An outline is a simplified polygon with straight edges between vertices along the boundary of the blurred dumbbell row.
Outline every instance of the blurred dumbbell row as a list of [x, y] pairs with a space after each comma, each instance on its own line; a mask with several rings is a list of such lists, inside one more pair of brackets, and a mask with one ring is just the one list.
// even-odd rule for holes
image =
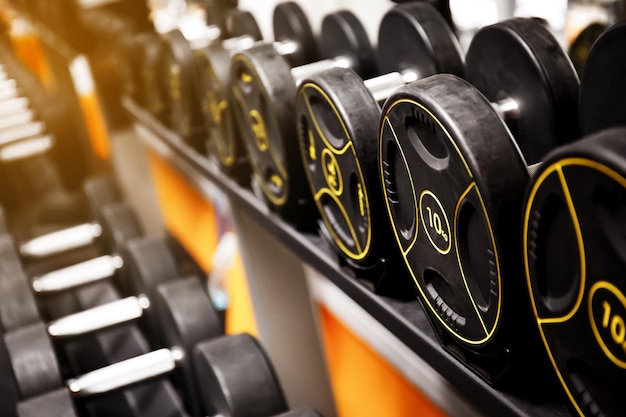
[[[0, 375], [3, 395], [0, 407], [3, 415], [37, 416], [52, 415], [168, 415], [274, 416], [287, 411], [287, 404], [272, 366], [258, 341], [246, 334], [227, 336], [223, 334], [223, 320], [211, 303], [209, 295], [199, 276], [182, 276], [175, 254], [168, 240], [160, 237], [144, 237], [133, 210], [121, 200], [116, 185], [108, 178], [93, 178], [84, 183], [83, 194], [94, 220], [19, 242], [10, 234], [11, 222], [4, 223], [0, 244], [0, 320], [2, 332]], [[289, 416], [316, 416], [310, 409], [290, 411]], [[72, 264], [58, 256], [74, 252], [73, 260], [95, 255]]]

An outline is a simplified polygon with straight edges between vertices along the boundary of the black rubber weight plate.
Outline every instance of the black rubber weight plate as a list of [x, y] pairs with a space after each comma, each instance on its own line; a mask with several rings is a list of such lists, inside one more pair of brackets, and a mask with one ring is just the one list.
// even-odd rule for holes
[[532, 182], [524, 218], [524, 253], [526, 274], [535, 314], [547, 350], [569, 397], [581, 415], [621, 415], [626, 407], [626, 400], [621, 389], [626, 381], [626, 295], [626, 246], [623, 238], [626, 228], [626, 128], [607, 130], [558, 150], [549, 156]]
[[259, 42], [263, 38], [257, 22], [253, 15], [249, 11], [234, 10], [229, 15], [226, 20], [225, 24], [228, 37], [233, 37], [248, 36]]
[[365, 79], [374, 76], [377, 72], [375, 55], [367, 34], [364, 27], [355, 15], [348, 11], [340, 11], [328, 15], [323, 19], [322, 23], [320, 43], [320, 47], [323, 58], [331, 59], [339, 57], [346, 58], [351, 62], [351, 68]]
[[23, 402], [18, 405], [17, 410], [20, 417], [78, 417], [79, 415], [74, 406], [71, 395], [66, 387], [36, 397]]
[[196, 415], [200, 407], [200, 401], [196, 392], [194, 374], [191, 358], [191, 352], [197, 343], [212, 339], [223, 334], [223, 326], [220, 319], [200, 281], [194, 278], [189, 278], [159, 285], [152, 299], [154, 307], [157, 312], [161, 326], [161, 333], [164, 345], [170, 347], [177, 347], [183, 350], [187, 358], [180, 366], [176, 376], [182, 386], [185, 399]]
[[466, 82], [451, 75], [436, 75], [399, 89], [386, 103], [383, 112], [380, 143], [381, 177], [387, 207], [400, 249], [429, 311], [443, 327], [459, 341], [474, 348], [488, 347], [496, 337], [503, 306], [503, 275], [519, 273], [506, 269], [519, 252], [518, 242], [510, 231], [517, 229], [522, 194], [528, 175], [523, 159], [504, 125], [484, 96]]
[[215, 44], [196, 52], [196, 69], [201, 108], [205, 127], [208, 133], [207, 142], [207, 149], [210, 155], [214, 156], [227, 173], [245, 153], [240, 142], [239, 133], [234, 121], [234, 117], [230, 103], [229, 73], [230, 67], [230, 53], [219, 44]]
[[568, 53], [579, 75], [581, 75], [589, 53], [593, 44], [597, 39], [607, 28], [606, 24], [597, 22], [593, 22], [581, 31], [572, 43], [568, 50]]
[[122, 252], [124, 263], [124, 272], [120, 286], [124, 288], [125, 294], [134, 295], [142, 293], [151, 296], [156, 286], [164, 282], [172, 281], [178, 278], [179, 274], [177, 264], [166, 238], [158, 236], [153, 236], [129, 240]]
[[578, 124], [578, 98], [579, 84], [577, 75], [568, 57], [556, 40], [545, 26], [532, 19], [517, 18], [501, 22], [481, 29], [472, 40], [466, 56], [466, 79], [486, 96], [490, 101], [495, 102], [510, 98], [517, 103], [520, 115], [514, 120], [507, 120], [507, 124], [517, 141], [529, 165], [539, 162], [548, 151], [561, 144], [577, 139], [580, 135]]
[[106, 250], [110, 253], [122, 250], [127, 243], [132, 239], [139, 237], [144, 233], [133, 208], [128, 203], [120, 202], [112, 203], [100, 208], [100, 222], [103, 232], [103, 242]]
[[166, 77], [167, 91], [169, 94], [169, 101], [170, 108], [169, 121], [172, 128], [184, 138], [190, 138], [193, 134], [196, 127], [199, 121], [199, 115], [195, 104], [196, 99], [193, 81], [194, 72], [193, 63], [193, 53], [189, 44], [180, 31], [176, 30], [165, 34], [165, 50], [167, 51], [165, 60], [167, 71]]
[[199, 387], [205, 407], [203, 411], [209, 415], [216, 415], [220, 414], [226, 417], [262, 417], [271, 416], [286, 411], [287, 407], [280, 385], [275, 375], [271, 365], [262, 348], [254, 338], [246, 333], [232, 336], [224, 336], [196, 346], [193, 357], [197, 380], [202, 382]]
[[99, 176], [97, 177], [88, 178], [82, 185], [83, 194], [92, 216], [96, 216], [104, 206], [110, 203], [116, 202], [121, 200], [121, 193], [112, 178], [108, 176]]
[[11, 331], [40, 320], [39, 312], [27, 276], [21, 271], [17, 271], [12, 275], [12, 279], [0, 281], [0, 325], [5, 332]]
[[0, 401], [0, 415], [10, 417], [16, 416], [16, 405], [20, 398], [13, 374], [13, 368], [6, 345], [4, 341], [4, 331], [0, 330], [0, 337], [3, 337], [0, 341], [0, 392], [2, 392], [2, 397]]
[[626, 48], [626, 23], [621, 23], [612, 27], [601, 36], [592, 47], [583, 71], [580, 95], [580, 111], [581, 127], [583, 134], [587, 135], [609, 127], [626, 125], [626, 76], [626, 57], [623, 52]]
[[163, 41], [157, 34], [143, 32], [139, 40], [140, 45], [139, 47], [141, 56], [139, 60], [141, 87], [140, 85], [141, 94], [139, 102], [147, 108], [155, 117], [164, 119], [168, 109], [168, 88], [169, 82], [167, 81], [168, 73], [166, 69], [166, 61], [164, 55], [165, 47]]
[[29, 398], [60, 387], [62, 383], [61, 375], [55, 352], [49, 337], [46, 326], [40, 322], [16, 330], [5, 334], [4, 338], [12, 365], [13, 371], [21, 398]]
[[463, 77], [464, 67], [461, 49], [456, 38], [449, 25], [433, 7], [426, 3], [415, 2], [410, 4], [400, 5], [393, 8], [384, 16], [379, 29], [377, 53], [379, 70], [380, 74], [406, 70], [414, 71], [419, 79], [438, 73], [448, 73]]
[[377, 121], [380, 115], [380, 108], [356, 73], [352, 70], [337, 68], [318, 74], [304, 81], [299, 90], [296, 105], [301, 156], [313, 198], [336, 247], [343, 255], [357, 262], [366, 262], [373, 246], [381, 236], [373, 236], [372, 220], [384, 213], [370, 209], [372, 205], [379, 205], [381, 198], [377, 172], [376, 143], [378, 132]]
[[294, 2], [283, 2], [276, 6], [273, 13], [273, 23], [274, 39], [277, 41], [289, 41], [296, 42], [298, 46], [296, 52], [285, 57], [292, 67], [305, 64], [318, 59], [318, 50], [316, 41], [310, 24], [304, 12], [298, 4]]
[[274, 207], [279, 208], [287, 205], [291, 196], [288, 192], [301, 192], [303, 188], [291, 185], [293, 180], [297, 185], [299, 179], [305, 187], [296, 141], [292, 139], [295, 134], [294, 105], [296, 91], [287, 62], [281, 57], [277, 55], [271, 45], [261, 45], [235, 55], [231, 67], [231, 80], [234, 97], [235, 114], [242, 131], [242, 137], [248, 151], [248, 158], [265, 196]]

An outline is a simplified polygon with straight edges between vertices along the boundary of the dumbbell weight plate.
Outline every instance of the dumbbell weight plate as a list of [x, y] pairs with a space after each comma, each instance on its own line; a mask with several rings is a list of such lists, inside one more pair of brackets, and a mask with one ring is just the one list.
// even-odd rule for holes
[[580, 109], [581, 127], [583, 134], [591, 134], [609, 127], [626, 125], [626, 81], [624, 75], [626, 68], [626, 58], [622, 52], [626, 46], [626, 23], [620, 23], [608, 29], [595, 43], [590, 50], [583, 72], [580, 91]]
[[529, 164], [538, 163], [548, 151], [561, 144], [569, 142], [580, 137], [580, 130], [578, 124], [578, 101], [579, 81], [566, 54], [561, 53], [561, 47], [546, 27], [528, 19], [511, 19], [480, 30], [473, 39], [467, 52], [465, 78], [491, 101], [494, 102], [513, 97], [519, 109], [519, 117], [507, 123]]
[[[436, 75], [399, 89], [389, 98], [383, 109], [380, 146], [381, 163], [380, 174], [388, 212], [401, 253], [436, 329], [442, 329], [458, 342], [472, 350], [508, 355], [507, 349], [501, 345], [501, 337], [506, 340], [508, 331], [520, 331], [501, 325], [502, 317], [510, 314], [523, 316], [514, 299], [503, 300], [503, 294], [515, 289], [516, 277], [520, 266], [516, 255], [518, 242], [512, 233], [519, 221], [520, 193], [528, 179], [528, 172], [518, 148], [510, 138], [508, 130], [487, 99], [468, 83], [451, 75]], [[487, 380], [498, 378], [498, 371], [488, 371]], [[498, 360], [494, 357], [490, 361], [497, 366]]]
[[[301, 154], [314, 199], [335, 245], [347, 258], [361, 266], [372, 266], [389, 246], [391, 235], [388, 224], [385, 220], [377, 166], [377, 145], [378, 127], [376, 122], [380, 117], [380, 107], [360, 77], [352, 71], [344, 69], [334, 69], [309, 77], [300, 88], [296, 106]], [[380, 26], [378, 44], [379, 66], [384, 73], [410, 71], [421, 78], [440, 72], [463, 75], [463, 65], [460, 49], [446, 22], [428, 5], [417, 3], [407, 6], [397, 6], [385, 15]]]
[[[223, 45], [218, 43], [196, 52], [198, 67], [198, 78], [199, 91], [204, 93], [201, 98], [201, 105], [208, 134], [207, 145], [210, 158], [213, 154], [225, 173], [243, 183], [248, 182], [250, 173], [239, 131], [230, 104], [232, 100], [229, 85], [229, 74], [232, 50], [227, 50]], [[274, 11], [274, 36], [275, 40], [294, 42], [297, 46], [295, 53], [285, 55], [291, 66], [304, 64], [316, 58], [317, 50], [312, 30], [306, 17], [299, 6], [290, 2], [278, 4]], [[228, 31], [231, 36], [250, 36], [260, 41], [261, 35], [255, 19], [250, 13], [240, 12], [233, 15], [227, 22]]]
[[117, 202], [122, 200], [122, 195], [114, 180], [110, 176], [104, 175], [89, 178], [85, 181], [82, 188], [84, 198], [89, 210], [89, 213], [99, 213], [102, 208], [103, 207], [110, 203]]
[[[224, 333], [224, 327], [217, 312], [213, 307], [205, 289], [199, 280], [194, 278], [185, 279], [159, 285], [151, 299], [162, 324], [161, 334], [163, 346], [176, 346], [181, 348], [186, 352], [191, 352], [196, 344], [202, 341], [212, 339]], [[186, 387], [184, 394], [185, 400], [193, 415], [199, 415], [200, 403], [199, 390], [194, 389], [195, 383], [191, 358], [189, 358], [175, 375], [180, 385]]]
[[523, 248], [526, 277], [533, 308], [546, 350], [569, 398], [579, 415], [620, 415], [626, 407], [626, 401], [620, 390], [626, 377], [626, 353], [624, 340], [626, 309], [626, 283], [623, 278], [626, 271], [626, 252], [623, 239], [626, 201], [626, 128], [612, 128], [593, 135], [551, 153], [534, 177], [528, 193], [523, 222]]
[[[197, 100], [194, 82], [194, 64], [193, 53], [188, 41], [179, 30], [174, 30], [164, 35], [165, 51], [164, 61], [167, 72], [165, 78], [166, 90], [169, 96], [169, 123], [173, 130], [179, 134], [194, 147], [202, 145], [197, 142], [198, 128], [200, 123], [200, 117], [196, 104]], [[196, 148], [201, 151], [201, 147]]]
[[122, 294], [127, 295], [146, 294], [150, 297], [158, 284], [173, 280], [178, 277], [178, 268], [171, 249], [168, 244], [166, 239], [160, 236], [130, 239], [124, 246], [121, 255], [124, 260], [124, 268], [117, 286], [122, 289]]
[[607, 25], [599, 22], [593, 22], [583, 29], [574, 40], [568, 50], [568, 54], [579, 75], [582, 75], [583, 69], [589, 53], [590, 49], [599, 36], [607, 29]]
[[237, 11], [230, 14], [226, 19], [225, 24], [227, 36], [231, 38], [243, 36], [248, 36], [256, 40], [262, 40], [263, 37], [256, 20], [250, 12], [244, 11]]
[[242, 182], [249, 178], [249, 169], [246, 165], [245, 154], [240, 138], [239, 128], [235, 122], [231, 106], [230, 90], [228, 84], [230, 65], [230, 53], [220, 45], [210, 45], [203, 50], [196, 51], [196, 60], [198, 87], [199, 92], [203, 93], [200, 99], [200, 103], [207, 135], [206, 145], [209, 157], [216, 159], [220, 167], [226, 174], [235, 178]]
[[[357, 262], [365, 260], [372, 251], [372, 245], [378, 242], [373, 235], [372, 218], [378, 217], [371, 209], [369, 195], [375, 195], [375, 187], [371, 192], [368, 185], [373, 183], [368, 167], [375, 166], [377, 125], [371, 122], [379, 119], [380, 109], [355, 72], [329, 70], [320, 76], [311, 78], [316, 84], [305, 82], [301, 88], [298, 99], [298, 118], [299, 138], [307, 138], [307, 142], [301, 142], [301, 154], [314, 200], [321, 214], [322, 219], [334, 242], [349, 258]], [[351, 97], [344, 107], [336, 96], [348, 91]], [[358, 112], [351, 112], [353, 102], [371, 104], [361, 106]], [[352, 125], [345, 125], [343, 120], [350, 120]]]
[[[42, 410], [46, 410], [44, 415], [52, 417], [78, 417], [80, 415], [76, 409], [70, 396], [66, 395], [58, 395], [58, 392], [54, 391], [40, 396], [36, 399], [32, 400], [25, 404], [20, 404], [18, 409], [19, 417], [39, 417], [43, 415]], [[15, 413], [15, 406], [11, 412]]]
[[141, 82], [139, 87], [140, 91], [138, 101], [152, 114], [157, 118], [169, 124], [167, 115], [169, 111], [168, 93], [167, 88], [167, 82], [163, 82], [163, 77], [167, 77], [167, 73], [163, 74], [163, 70], [166, 64], [164, 57], [165, 48], [163, 42], [159, 36], [152, 32], [145, 32], [138, 36], [138, 48], [140, 52], [139, 65], [140, 76]]
[[[287, 82], [293, 79], [288, 63], [268, 45], [262, 45], [242, 52], [234, 56], [231, 67], [231, 86], [233, 91], [236, 121], [242, 128], [242, 136], [256, 181], [269, 205], [287, 219], [296, 223], [305, 223], [309, 215], [302, 210], [309, 197], [302, 166], [298, 158], [298, 145], [294, 138], [296, 131], [294, 120], [294, 102], [297, 92], [295, 82]], [[322, 30], [322, 51], [325, 56], [342, 57], [353, 63], [356, 70], [364, 76], [371, 75], [375, 68], [373, 53], [365, 31], [353, 15], [343, 12], [330, 15], [325, 18]]]
[[194, 366], [198, 379], [203, 381], [199, 386], [200, 396], [204, 403], [205, 411], [211, 415], [221, 415], [225, 417], [264, 417], [283, 412], [288, 408], [280, 386], [271, 364], [262, 348], [254, 338], [247, 334], [238, 335], [220, 337], [197, 345], [193, 353]]
[[9, 356], [19, 393], [21, 398], [29, 398], [60, 387], [62, 382], [61, 373], [53, 347], [44, 324], [40, 322], [17, 329], [5, 334], [4, 339]]
[[292, 67], [314, 61], [319, 56], [317, 44], [311, 27], [309, 21], [301, 7], [297, 3], [290, 1], [277, 4], [273, 13], [273, 21], [272, 25], [274, 33], [274, 40], [279, 42], [297, 40], [298, 44], [298, 51], [285, 57]]
[[3, 277], [0, 283], [0, 324], [3, 331], [7, 332], [40, 320], [40, 315], [34, 298], [29, 287], [28, 279], [22, 270], [17, 270], [12, 273], [10, 278]]

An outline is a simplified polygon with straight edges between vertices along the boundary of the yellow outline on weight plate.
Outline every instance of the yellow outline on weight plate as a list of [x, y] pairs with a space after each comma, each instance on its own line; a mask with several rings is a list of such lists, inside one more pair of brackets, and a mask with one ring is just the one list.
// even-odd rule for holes
[[[530, 218], [530, 209], [540, 186], [552, 172], [558, 171], [559, 178], [562, 186], [566, 186], [562, 172], [563, 168], [569, 166], [582, 166], [599, 171], [615, 181], [626, 189], [626, 179], [614, 170], [603, 164], [595, 161], [583, 158], [565, 158], [554, 163], [543, 171], [533, 186], [524, 211], [523, 228], [523, 248], [524, 266], [527, 284], [530, 296], [533, 313], [537, 319], [538, 327], [544, 346], [554, 369], [560, 382], [572, 404], [581, 417], [584, 415], [565, 381], [553, 355], [545, 335], [543, 324], [549, 324], [560, 323], [565, 321], [572, 317], [579, 308], [583, 298], [586, 278], [586, 261], [584, 246], [577, 217], [575, 221], [575, 228], [577, 235], [581, 264], [585, 269], [581, 269], [581, 281], [579, 299], [571, 312], [563, 320], [545, 319], [539, 318], [530, 280], [528, 260], [528, 226]], [[573, 205], [567, 209], [576, 214]], [[569, 201], [566, 202], [571, 205], [571, 197], [568, 190]]]
[[[297, 96], [301, 95], [318, 136], [326, 146], [319, 154], [327, 151], [334, 155], [343, 155], [350, 149], [358, 170], [358, 178], [364, 193], [364, 195], [368, 195], [364, 180], [360, 163], [355, 151], [353, 141], [346, 128], [344, 122], [331, 99], [320, 87], [312, 83], [308, 82], [300, 86]], [[346, 256], [356, 261], [362, 260], [368, 255], [371, 248], [372, 230], [371, 213], [368, 198], [364, 198], [367, 227], [367, 235], [364, 247], [362, 249], [358, 239], [358, 235], [343, 204], [337, 199], [332, 190], [327, 187], [321, 187], [314, 195], [314, 200], [331, 236], [335, 243]], [[346, 139], [347, 143], [340, 149], [335, 148], [325, 136], [320, 129], [319, 124], [312, 110], [308, 97], [305, 93], [306, 88], [310, 88], [319, 93], [330, 107], [340, 123]], [[332, 226], [324, 210], [320, 200], [325, 193], [329, 194], [339, 208], [345, 219], [351, 235], [355, 241], [356, 253], [347, 248]], [[302, 146], [300, 146], [300, 154], [308, 182], [311, 189], [315, 189], [309, 170], [306, 167], [308, 162], [304, 154]]]
[[[383, 175], [381, 175], [382, 186], [388, 215], [393, 227], [395, 237], [403, 257], [408, 270], [427, 306], [451, 335], [469, 345], [479, 345], [485, 343], [492, 336], [495, 329], [500, 318], [500, 304], [498, 308], [498, 314], [492, 332], [487, 333], [486, 337], [480, 340], [474, 341], [461, 336], [444, 321], [431, 304], [422, 287], [420, 286], [410, 265], [407, 258], [407, 254], [411, 251], [418, 235], [419, 226], [419, 209], [416, 197], [414, 182], [409, 170], [407, 170], [411, 184], [416, 215], [416, 232], [413, 240], [405, 252], [402, 248], [393, 216], [390, 209]], [[398, 105], [405, 103], [415, 106], [422, 110], [437, 124], [459, 156], [471, 181], [474, 177], [464, 157], [448, 131], [437, 117], [421, 104], [413, 100], [407, 99], [398, 99], [389, 106], [382, 118], [382, 123], [389, 126], [406, 167], [408, 167], [404, 153], [400, 145], [395, 131], [387, 115]], [[384, 126], [381, 126], [379, 138], [379, 154], [382, 155], [383, 136]], [[379, 173], [383, 173], [382, 158], [379, 158]], [[494, 254], [497, 263], [497, 250], [494, 241]], [[501, 283], [501, 279], [498, 275], [498, 282]], [[501, 284], [498, 291], [501, 292]], [[483, 321], [479, 314], [479, 320]], [[501, 301], [501, 297], [499, 297], [499, 304]], [[457, 246], [455, 238], [455, 247]]]
[[[502, 299], [502, 286], [498, 252], [491, 224], [480, 190], [473, 180], [465, 191], [461, 195], [458, 200], [455, 209], [453, 222], [454, 226], [454, 232], [455, 250], [459, 267], [464, 284], [475, 311], [485, 331], [487, 340], [493, 335], [500, 319]], [[498, 300], [497, 311], [493, 326], [489, 331], [486, 326], [470, 290], [468, 282], [466, 278], [459, 251], [457, 235], [458, 214], [461, 204], [465, 197], [475, 187], [477, 197], [480, 202], [484, 218], [487, 225], [489, 235], [494, 253], [494, 258], [496, 266], [497, 276]]]
[[[289, 194], [288, 186], [283, 188], [283, 197], [277, 197], [272, 193], [263, 179], [263, 176], [259, 168], [256, 164], [251, 162], [251, 158], [248, 158], [251, 166], [256, 176], [260, 179], [259, 184], [264, 194], [269, 201], [276, 206], [280, 207], [286, 204]], [[248, 58], [239, 54], [234, 56], [230, 66], [232, 67], [237, 63], [244, 65], [246, 70], [253, 74], [251, 80], [260, 78], [254, 67]], [[284, 182], [288, 182], [289, 180], [285, 167], [279, 163], [271, 145], [267, 150], [279, 173], [283, 176]], [[231, 86], [231, 90], [233, 93], [237, 102], [244, 102], [243, 98], [237, 89]], [[266, 96], [268, 95], [267, 91], [262, 83], [255, 83]], [[246, 117], [248, 117], [249, 111], [246, 111]], [[247, 140], [243, 139], [247, 146]], [[264, 124], [267, 125], [264, 120]]]

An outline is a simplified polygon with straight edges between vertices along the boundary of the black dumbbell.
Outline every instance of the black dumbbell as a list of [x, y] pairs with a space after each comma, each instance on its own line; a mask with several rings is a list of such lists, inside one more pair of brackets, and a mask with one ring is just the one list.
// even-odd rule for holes
[[133, 49], [137, 57], [138, 82], [136, 95], [138, 103], [145, 108], [158, 119], [167, 122], [168, 104], [166, 86], [162, 79], [162, 73], [165, 65], [164, 56], [164, 45], [160, 36], [157, 33], [150, 31], [139, 33], [134, 40], [136, 45]]
[[[225, 35], [217, 27], [207, 26], [197, 30], [201, 32], [193, 39], [185, 35], [183, 30], [173, 30], [163, 35], [164, 49], [164, 70], [162, 76], [164, 80], [168, 103], [168, 125], [187, 142], [196, 149], [204, 153], [204, 134], [203, 123], [196, 82], [196, 70], [194, 60], [194, 51], [201, 49]], [[235, 19], [241, 26], [237, 28], [238, 33], [247, 34], [254, 40], [260, 40], [261, 35], [254, 19], [242, 18]], [[246, 12], [236, 11], [234, 13], [241, 14]]]
[[[118, 284], [129, 287], [129, 282], [146, 282], [146, 285], [134, 285], [135, 294], [151, 288], [147, 283], [160, 272], [166, 276], [176, 271], [172, 257], [168, 255], [166, 245], [155, 238], [146, 240], [149, 242], [144, 252], [152, 251], [158, 253], [153, 262], [162, 270], [150, 271], [150, 276], [134, 266], [134, 253], [128, 251], [127, 246], [130, 241], [140, 236], [140, 228], [132, 208], [124, 203], [113, 203], [101, 208], [102, 224], [107, 225], [110, 253], [69, 265], [63, 262], [63, 267], [49, 270], [49, 263], [36, 265], [39, 273], [28, 272], [32, 275], [30, 287], [37, 294], [46, 296], [42, 300], [48, 315], [55, 317], [73, 312], [71, 305], [66, 305], [63, 301], [68, 290], [99, 281], [115, 278]], [[0, 256], [4, 264], [20, 264], [20, 257], [11, 246], [11, 236], [3, 237]], [[12, 306], [9, 299], [3, 307], [12, 311], [11, 315], [19, 316], [20, 306]], [[8, 272], [0, 276], [3, 281], [12, 282], [12, 276]], [[21, 324], [28, 323], [32, 317], [28, 315], [22, 319]], [[0, 294], [3, 299], [8, 294]]]
[[583, 29], [576, 37], [571, 44], [568, 50], [568, 53], [580, 77], [582, 74], [583, 68], [592, 45], [603, 32], [607, 29], [607, 25], [605, 23], [593, 22]]
[[96, 221], [80, 224], [39, 236], [19, 244], [19, 251], [21, 256], [26, 259], [34, 259], [43, 258], [81, 248], [95, 243], [99, 238], [104, 237], [102, 241], [105, 247], [115, 236], [111, 236], [107, 227], [101, 218], [101, 211], [109, 203], [120, 201], [120, 193], [114, 183], [106, 176], [87, 179], [83, 186], [82, 191], [89, 210]]
[[[239, 131], [230, 107], [229, 73], [232, 56], [237, 52], [254, 46], [258, 39], [242, 33], [238, 28], [256, 26], [256, 21], [250, 13], [240, 13], [227, 20], [228, 33], [237, 37], [215, 43], [196, 51], [197, 85], [205, 128], [207, 132], [207, 149], [209, 158], [216, 160], [223, 172], [243, 182], [249, 180], [249, 169], [240, 137]], [[317, 46], [314, 35], [304, 11], [295, 2], [285, 2], [277, 5], [273, 13], [273, 28], [275, 41], [272, 45], [278, 54], [284, 56], [291, 66], [301, 65], [312, 61], [318, 57]], [[250, 23], [242, 24], [236, 20], [246, 19]]]
[[[5, 341], [21, 398], [29, 398], [56, 387], [60, 381], [61, 369], [57, 361], [52, 359], [55, 351], [50, 339], [60, 340], [64, 338], [80, 336], [139, 319], [148, 307], [153, 308], [153, 315], [164, 316], [154, 321], [160, 324], [160, 338], [168, 343], [174, 339], [181, 348], [191, 348], [191, 343], [223, 333], [221, 321], [212, 306], [199, 281], [191, 278], [159, 287], [150, 298], [144, 295], [119, 300], [59, 319], [47, 324], [39, 322], [5, 333]], [[172, 314], [159, 311], [175, 302], [160, 302], [154, 300], [160, 298], [159, 291], [179, 302]], [[193, 404], [193, 387], [188, 385], [189, 397], [187, 403]], [[186, 369], [184, 373], [185, 383], [189, 381], [190, 369]]]
[[237, 122], [241, 128], [242, 137], [253, 172], [253, 185], [271, 207], [286, 219], [301, 227], [308, 227], [314, 217], [302, 165], [299, 161], [294, 112], [296, 89], [301, 80], [317, 72], [336, 67], [349, 67], [364, 77], [372, 76], [375, 71], [374, 53], [364, 28], [352, 12], [342, 11], [327, 15], [323, 20], [320, 41], [320, 50], [328, 59], [292, 68], [270, 45], [261, 45], [236, 54], [232, 60], [230, 76], [234, 110]]
[[[545, 26], [531, 19], [512, 19], [481, 29], [473, 39], [466, 56], [466, 78], [479, 88], [453, 75], [435, 75], [400, 88], [385, 102], [380, 123], [379, 158], [379, 176], [389, 217], [396, 234], [396, 242], [419, 292], [419, 296], [444, 345], [490, 383], [508, 383], [504, 374], [515, 375], [511, 368], [541, 370], [541, 357], [527, 299], [522, 296], [524, 289], [519, 244], [520, 216], [523, 191], [529, 179], [527, 161], [536, 161], [548, 147], [577, 137], [578, 78], [569, 58]], [[509, 105], [503, 109], [497, 102]]]
[[[426, 3], [415, 2], [394, 7], [382, 17], [377, 46], [379, 70], [383, 75], [364, 81], [352, 70], [341, 68], [331, 69], [305, 79], [299, 87], [296, 102], [296, 116], [301, 157], [314, 201], [320, 213], [323, 224], [322, 232], [345, 259], [361, 273], [373, 277], [377, 292], [400, 292], [407, 291], [403, 281], [396, 279], [398, 275], [405, 273], [401, 259], [390, 259], [398, 253], [390, 242], [394, 238], [386, 216], [378, 173], [378, 163], [376, 150], [380, 105], [395, 89], [408, 83], [437, 73], [450, 73], [463, 77], [463, 59], [460, 47], [452, 30], [435, 8]], [[379, 279], [384, 275], [390, 279]]]
[[611, 27], [599, 37], [590, 50], [582, 74], [580, 102], [581, 129], [588, 136], [571, 144], [564, 145], [551, 152], [536, 171], [527, 190], [523, 220], [523, 244], [524, 268], [534, 314], [548, 355], [571, 404], [578, 415], [618, 416], [623, 412], [626, 402], [619, 389], [625, 379], [626, 356], [624, 330], [626, 284], [624, 280], [624, 213], [626, 189], [626, 83], [623, 76], [626, 66], [626, 60], [620, 52], [626, 45], [626, 23]]
[[[135, 235], [131, 235], [125, 240], [123, 232], [116, 233], [119, 240], [115, 247], [116, 252], [98, 257], [33, 277], [29, 286], [22, 271], [14, 272], [18, 267], [8, 267], [19, 263], [8, 242], [5, 246], [0, 238], [0, 255], [7, 266], [0, 276], [0, 320], [6, 331], [39, 320], [37, 305], [31, 291], [35, 292], [43, 303], [46, 316], [56, 318], [79, 310], [72, 302], [71, 291], [82, 286], [89, 285], [105, 280], [114, 282], [125, 295], [145, 294], [150, 297], [154, 289], [159, 283], [170, 281], [179, 275], [176, 259], [166, 239], [159, 237], [151, 237], [139, 238]], [[117, 222], [123, 226], [130, 224], [125, 218], [134, 219], [132, 209], [122, 203], [115, 203], [103, 211], [104, 218], [110, 217], [111, 230], [121, 229]], [[160, 333], [160, 324], [153, 314], [148, 314], [140, 320], [153, 343], [157, 340]]]
[[[120, 326], [116, 326], [84, 337], [68, 339], [59, 345], [59, 361], [65, 364], [68, 369], [63, 371], [63, 375], [71, 376], [80, 375], [93, 370], [150, 352], [153, 349], [164, 347], [162, 339], [155, 345], [149, 343], [134, 322]], [[189, 416], [188, 408], [175, 388], [172, 380], [160, 378], [144, 384], [136, 385], [103, 397], [98, 397], [77, 405], [79, 413], [97, 416], [117, 415], [127, 417], [134, 417], [138, 414], [149, 416]], [[104, 281], [92, 285], [78, 288], [73, 293], [75, 301], [81, 310], [97, 307], [120, 299], [120, 295], [110, 282]], [[137, 409], [137, 404], [141, 404], [140, 410]]]
[[[83, 336], [76, 340], [70, 339], [65, 341], [56, 353], [65, 359], [59, 361], [70, 367], [73, 375], [92, 370], [102, 366], [147, 352], [147, 343], [135, 326], [129, 324], [102, 331], [92, 336]], [[110, 402], [94, 401], [88, 405], [90, 415], [116, 415], [128, 417], [136, 416], [136, 404], [140, 402], [147, 415], [160, 416], [187, 416], [182, 404], [169, 381], [155, 381], [145, 386], [130, 388], [109, 397]], [[0, 400], [0, 413], [4, 416], [17, 416], [16, 405], [20, 398], [17, 385], [13, 377], [14, 372], [4, 339], [4, 331], [0, 345], [0, 384], [3, 394]], [[97, 299], [98, 304], [82, 306], [89, 307], [120, 299], [112, 286], [103, 283], [92, 288], [86, 287], [76, 292], [77, 298], [87, 298], [88, 303]], [[92, 289], [98, 293], [95, 297], [88, 294]], [[55, 414], [54, 409], [50, 409], [50, 414]], [[64, 374], [69, 373], [64, 367]]]
[[[230, 336], [215, 338], [221, 328], [211, 328], [210, 317], [189, 315], [190, 305], [198, 300], [198, 288], [190, 286], [190, 280], [183, 280], [176, 283], [161, 285], [160, 290], [167, 294], [168, 299], [160, 300], [166, 308], [173, 308], [164, 315], [177, 322], [178, 326], [170, 335], [176, 343], [170, 348], [161, 349], [70, 380], [66, 383], [67, 387], [56, 391], [54, 395], [64, 396], [69, 399], [106, 392], [174, 371], [181, 373], [186, 384], [181, 388], [190, 394], [195, 390], [194, 385], [198, 385], [198, 390], [202, 394], [194, 399], [201, 402], [201, 412], [193, 415], [220, 414], [224, 416], [247, 415], [272, 415], [285, 410], [286, 406], [279, 384], [268, 361], [259, 345], [248, 335]], [[11, 343], [24, 343], [27, 333], [19, 335], [8, 335]], [[28, 408], [27, 404], [40, 404], [36, 398], [18, 405], [18, 412]], [[210, 302], [205, 295], [202, 304]], [[195, 384], [194, 379], [200, 383]]]

